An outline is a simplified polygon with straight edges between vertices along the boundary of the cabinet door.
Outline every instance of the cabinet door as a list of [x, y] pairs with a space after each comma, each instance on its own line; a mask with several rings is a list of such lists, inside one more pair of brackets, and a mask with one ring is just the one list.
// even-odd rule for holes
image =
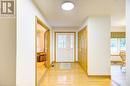
[[78, 47], [78, 56], [79, 62], [83, 69], [87, 72], [87, 31], [86, 26], [85, 28], [80, 31], [79, 30], [78, 37], [78, 44], [79, 42]]

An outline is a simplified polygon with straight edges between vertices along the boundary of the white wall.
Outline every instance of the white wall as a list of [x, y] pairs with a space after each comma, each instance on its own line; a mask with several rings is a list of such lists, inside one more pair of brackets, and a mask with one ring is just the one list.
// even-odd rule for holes
[[75, 31], [79, 29], [79, 27], [53, 27], [54, 31], [57, 32], [77, 32]]
[[54, 32], [53, 34], [53, 29], [51, 29], [50, 34], [50, 64], [52, 64], [53, 60], [54, 56], [53, 58], [54, 50], [53, 52], [54, 48], [54, 44], [53, 46], [54, 38], [53, 40], [54, 37], [53, 36]]
[[127, 67], [126, 70], [127, 68], [126, 75], [127, 86], [130, 86], [130, 0], [126, 0], [126, 31], [127, 45], [127, 64], [126, 65]]
[[88, 75], [110, 75], [110, 27], [111, 29], [110, 25], [111, 21], [110, 23], [110, 17], [105, 16], [103, 17], [89, 17], [87, 21], [88, 29]]
[[15, 86], [16, 84], [16, 23], [15, 18], [0, 18], [0, 86]]
[[[17, 0], [17, 70], [16, 85], [19, 86], [35, 86], [35, 73], [36, 75], [35, 70], [35, 58], [36, 60], [35, 55], [35, 16], [37, 16], [46, 24], [47, 24], [41, 14], [37, 9], [33, 3], [32, 0]], [[51, 48], [51, 52], [52, 54], [52, 50]], [[52, 49], [52, 46], [51, 47]]]
[[126, 27], [124, 26], [111, 26], [111, 32], [126, 32]]

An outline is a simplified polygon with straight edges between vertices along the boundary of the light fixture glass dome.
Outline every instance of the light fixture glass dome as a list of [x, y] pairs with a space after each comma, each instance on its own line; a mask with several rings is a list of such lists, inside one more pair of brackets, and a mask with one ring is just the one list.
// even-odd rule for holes
[[74, 9], [74, 4], [71, 2], [64, 2], [61, 6], [62, 9], [66, 11], [69, 11]]

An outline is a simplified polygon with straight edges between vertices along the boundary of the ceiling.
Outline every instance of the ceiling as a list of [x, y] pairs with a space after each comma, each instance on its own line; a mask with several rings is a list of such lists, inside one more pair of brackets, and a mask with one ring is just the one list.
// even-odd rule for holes
[[62, 10], [61, 8], [61, 4], [67, 0], [34, 0], [34, 2], [37, 6], [46, 19], [49, 24], [54, 27], [78, 27], [88, 18], [86, 17], [93, 16], [99, 16], [110, 15], [111, 17], [111, 25], [114, 26], [125, 26], [125, 0], [68, 0], [66, 1], [71, 1], [75, 4], [75, 8], [71, 11], [67, 12]]

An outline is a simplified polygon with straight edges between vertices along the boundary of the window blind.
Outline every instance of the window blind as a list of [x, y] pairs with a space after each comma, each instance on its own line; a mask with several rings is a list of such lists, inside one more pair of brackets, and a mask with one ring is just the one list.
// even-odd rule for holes
[[126, 37], [126, 33], [124, 32], [111, 32], [111, 38], [125, 38]]

